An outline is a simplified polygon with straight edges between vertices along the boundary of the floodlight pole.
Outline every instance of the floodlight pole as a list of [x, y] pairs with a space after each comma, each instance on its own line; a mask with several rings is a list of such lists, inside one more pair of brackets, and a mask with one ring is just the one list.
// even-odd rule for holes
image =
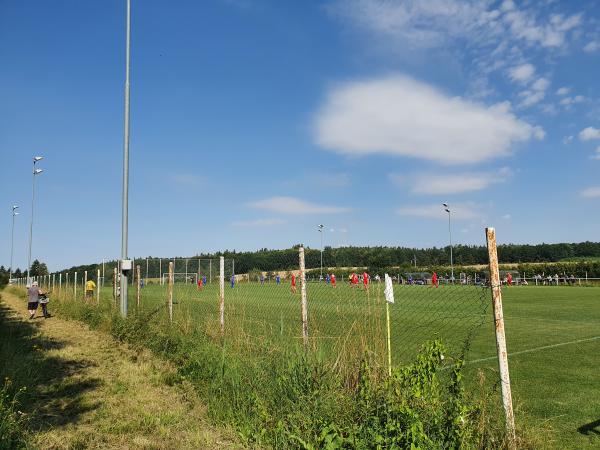
[[17, 205], [13, 205], [12, 208], [12, 218], [11, 239], [11, 254], [10, 258], [9, 277], [9, 283], [12, 278], [13, 257], [14, 253], [14, 230], [15, 216], [19, 214], [16, 210], [18, 207]]
[[454, 284], [454, 279], [453, 258], [453, 246], [452, 242], [451, 223], [451, 211], [449, 206], [447, 203], [443, 203], [445, 210], [448, 214], [448, 227], [449, 231], [450, 253], [451, 275], [452, 284], [453, 282]]
[[322, 280], [323, 266], [323, 230], [324, 226], [325, 225], [322, 224], [318, 225], [318, 230], [320, 234], [321, 243], [320, 260], [320, 281]]
[[32, 199], [31, 206], [30, 229], [29, 241], [28, 256], [27, 279], [27, 284], [31, 285], [30, 276], [31, 261], [32, 243], [32, 237], [33, 223], [34, 211], [35, 189], [35, 179], [36, 175], [42, 173], [42, 169], [36, 169], [36, 163], [44, 158], [41, 156], [37, 156], [33, 158], [32, 183]]
[[[130, 45], [131, 11], [131, 1], [127, 0], [126, 5], [126, 67], [125, 90], [124, 136], [123, 171], [122, 210], [122, 234], [121, 257], [122, 261], [128, 259], [128, 199], [129, 177], [129, 130], [130, 126], [129, 122], [130, 114]], [[127, 282], [128, 270], [122, 270], [121, 277], [121, 288], [120, 292], [121, 298], [120, 310], [123, 317], [127, 317], [127, 298], [128, 284]]]

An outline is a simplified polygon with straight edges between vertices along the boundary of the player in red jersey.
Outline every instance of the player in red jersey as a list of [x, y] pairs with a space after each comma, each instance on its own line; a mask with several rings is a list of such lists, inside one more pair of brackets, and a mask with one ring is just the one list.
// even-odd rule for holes
[[330, 277], [331, 284], [333, 288], [336, 288], [336, 279], [335, 274], [332, 273]]
[[294, 295], [297, 291], [296, 286], [296, 278], [295, 274], [292, 273], [291, 280], [291, 291]]
[[363, 287], [365, 291], [368, 290], [369, 280], [369, 276], [367, 272], [365, 271], [363, 274]]
[[507, 275], [506, 281], [507, 279], [507, 284], [508, 286], [512, 286], [513, 280], [512, 274], [509, 272]]
[[435, 286], [437, 288], [439, 285], [439, 280], [436, 272], [433, 272], [432, 279], [431, 278], [432, 286]]

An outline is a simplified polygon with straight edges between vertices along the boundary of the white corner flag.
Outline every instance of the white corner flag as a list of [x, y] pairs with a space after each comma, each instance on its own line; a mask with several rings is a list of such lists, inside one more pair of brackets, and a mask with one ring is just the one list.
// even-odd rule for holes
[[386, 273], [385, 276], [385, 287], [384, 292], [386, 301], [389, 303], [394, 303], [394, 296], [392, 280], [390, 276]]

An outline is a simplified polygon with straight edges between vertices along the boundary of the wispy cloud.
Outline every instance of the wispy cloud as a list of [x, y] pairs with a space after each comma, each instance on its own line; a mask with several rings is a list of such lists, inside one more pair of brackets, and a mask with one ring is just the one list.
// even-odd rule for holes
[[318, 173], [308, 176], [312, 183], [320, 187], [327, 188], [341, 188], [350, 186], [351, 182], [350, 175], [347, 173]]
[[581, 196], [587, 198], [600, 198], [600, 186], [596, 187], [590, 187], [581, 191]]
[[316, 140], [320, 146], [343, 154], [358, 156], [378, 153], [427, 159], [447, 164], [475, 163], [511, 154], [515, 143], [544, 137], [543, 130], [517, 118], [511, 111], [507, 102], [489, 107], [457, 97], [451, 97], [428, 85], [405, 76], [399, 75], [385, 78], [342, 84], [330, 92], [316, 117]]
[[600, 160], [600, 146], [598, 146], [595, 152], [590, 158], [594, 160]]
[[454, 173], [456, 174], [437, 173], [429, 173], [416, 175], [411, 183], [411, 192], [418, 194], [434, 195], [443, 194], [453, 194], [483, 190], [493, 184], [505, 182], [512, 172], [506, 167], [495, 173], [486, 172]]
[[[398, 209], [397, 213], [404, 216], [433, 219], [448, 219], [448, 215], [440, 203], [434, 203], [436, 204], [409, 206], [405, 206]], [[452, 218], [458, 220], [469, 220], [483, 217], [482, 206], [472, 202], [468, 202], [464, 203], [450, 204], [451, 210]]]
[[526, 63], [512, 68], [508, 71], [510, 79], [515, 82], [523, 83], [527, 82], [534, 76], [535, 72], [535, 68], [532, 64]]
[[247, 202], [246, 206], [257, 209], [261, 209], [284, 214], [293, 214], [297, 215], [308, 214], [335, 214], [348, 212], [352, 209], [349, 208], [336, 206], [322, 205], [292, 197], [279, 196], [251, 202]]
[[542, 101], [545, 97], [546, 91], [550, 85], [549, 79], [541, 77], [531, 84], [530, 89], [524, 91], [518, 94], [523, 99], [518, 106], [525, 107], [529, 107], [534, 105]]
[[286, 223], [286, 221], [282, 219], [278, 218], [262, 218], [264, 219], [259, 219], [243, 221], [236, 221], [232, 222], [232, 226], [237, 227], [267, 227], [281, 225]]
[[192, 174], [178, 173], [180, 174], [175, 174], [171, 176], [172, 181], [177, 184], [183, 186], [191, 187], [200, 185], [204, 182], [204, 178], [200, 176]]
[[600, 129], [599, 129], [592, 127], [587, 127], [580, 132], [579, 135], [580, 140], [585, 141], [591, 140], [600, 139]]
[[594, 40], [586, 44], [583, 48], [584, 51], [590, 53], [600, 50], [600, 41]]
[[560, 87], [556, 92], [557, 95], [562, 96], [566, 95], [570, 93], [571, 89], [570, 87]]

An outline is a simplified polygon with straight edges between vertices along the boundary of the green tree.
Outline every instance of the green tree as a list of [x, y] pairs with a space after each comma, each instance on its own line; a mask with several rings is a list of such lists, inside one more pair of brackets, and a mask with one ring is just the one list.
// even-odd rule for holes
[[48, 275], [49, 273], [46, 264], [39, 261], [38, 259], [34, 260], [31, 266], [30, 272], [30, 276], [41, 276]]

